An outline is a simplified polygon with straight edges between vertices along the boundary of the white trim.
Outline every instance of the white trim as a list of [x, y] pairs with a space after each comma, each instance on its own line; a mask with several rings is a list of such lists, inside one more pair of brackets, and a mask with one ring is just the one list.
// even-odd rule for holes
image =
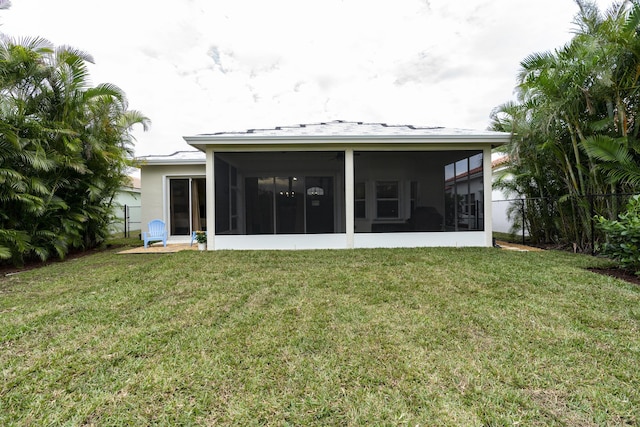
[[253, 235], [222, 235], [216, 236], [216, 250], [275, 250], [328, 249], [345, 249], [347, 246], [347, 238], [345, 233], [331, 233], [329, 234], [275, 234]]
[[263, 151], [342, 151], [349, 148], [359, 151], [417, 151], [467, 150], [478, 149], [480, 145], [490, 144], [494, 146], [503, 145], [507, 141], [502, 141], [498, 138], [484, 138], [480, 139], [466, 138], [432, 138], [432, 140], [405, 138], [378, 139], [365, 137], [355, 141], [347, 139], [337, 140], [327, 140], [327, 138], [318, 138], [286, 140], [279, 138], [268, 140], [257, 139], [244, 141], [240, 140], [191, 140], [192, 136], [183, 138], [194, 147], [203, 151], [209, 148], [213, 148], [217, 151], [224, 152]]
[[168, 184], [170, 175], [163, 175], [162, 184], [162, 210], [163, 220], [168, 228], [169, 224], [168, 221], [169, 215], [169, 201], [170, 199], [168, 195], [168, 188], [169, 188]]
[[205, 170], [206, 190], [206, 203], [207, 225], [207, 250], [216, 250], [215, 221], [215, 189], [214, 152], [212, 148], [207, 148], [206, 153], [206, 166]]
[[169, 182], [173, 179], [189, 179], [189, 228], [193, 230], [192, 207], [192, 195], [191, 191], [193, 179], [206, 179], [206, 175], [198, 174], [164, 174], [162, 180], [162, 200], [163, 221], [164, 221], [168, 231], [168, 238], [175, 238], [186, 237], [190, 239], [190, 235], [173, 235], [169, 233], [171, 229], [170, 198], [170, 187]]
[[361, 248], [431, 247], [478, 247], [487, 246], [484, 231], [465, 231], [463, 232], [409, 232], [387, 233], [359, 233], [355, 234], [355, 248]]
[[510, 134], [496, 132], [488, 134], [448, 134], [416, 135], [306, 135], [281, 136], [250, 134], [229, 135], [231, 134], [183, 136], [184, 140], [190, 145], [203, 151], [209, 146], [232, 146], [236, 148], [244, 146], [272, 146], [276, 145], [285, 146], [298, 145], [306, 147], [312, 146], [335, 147], [357, 147], [369, 145], [392, 145], [405, 144], [413, 146], [418, 145], [432, 145], [485, 144], [502, 145], [507, 143], [511, 138]]
[[487, 147], [484, 148], [483, 167], [483, 171], [484, 203], [483, 201], [484, 207], [483, 211], [484, 219], [485, 245], [488, 246], [493, 246], [493, 220], [492, 205], [493, 207], [492, 198], [492, 185], [493, 181], [492, 177], [491, 156], [491, 149]]
[[[349, 246], [347, 233], [332, 233], [330, 234], [279, 234], [257, 235], [222, 235], [216, 236], [216, 250], [299, 250], [322, 249], [349, 249], [353, 247]], [[492, 246], [485, 243], [485, 231], [472, 231], [468, 232], [414, 232], [392, 233], [355, 233], [353, 248], [390, 248], [433, 247], [475, 247]]]
[[344, 180], [345, 189], [344, 193], [345, 201], [345, 216], [346, 238], [347, 248], [354, 248], [355, 214], [355, 180], [354, 157], [354, 150], [348, 147], [345, 151], [345, 175]]

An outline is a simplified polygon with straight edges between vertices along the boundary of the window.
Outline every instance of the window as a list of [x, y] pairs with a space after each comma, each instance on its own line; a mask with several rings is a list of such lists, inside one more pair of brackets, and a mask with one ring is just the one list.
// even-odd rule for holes
[[483, 191], [483, 153], [479, 151], [445, 166], [445, 220], [446, 228], [453, 231], [470, 230], [483, 230], [484, 226]]
[[357, 182], [355, 185], [355, 218], [359, 218], [362, 219], [366, 218], [366, 190], [364, 182]]
[[399, 218], [399, 186], [398, 181], [380, 181], [376, 183], [376, 214], [377, 218]]

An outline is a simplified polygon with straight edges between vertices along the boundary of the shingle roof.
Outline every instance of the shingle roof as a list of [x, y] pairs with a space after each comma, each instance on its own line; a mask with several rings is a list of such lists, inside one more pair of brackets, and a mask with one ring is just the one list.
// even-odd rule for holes
[[458, 136], [503, 135], [499, 132], [437, 127], [424, 127], [409, 125], [392, 125], [383, 123], [354, 122], [350, 121], [336, 120], [335, 121], [287, 126], [278, 126], [273, 128], [259, 129], [251, 129], [240, 131], [210, 133], [197, 135], [199, 137], [211, 137], [215, 139], [229, 137], [254, 137], [284, 138], [291, 137], [301, 137], [362, 136], [423, 136], [454, 135]]

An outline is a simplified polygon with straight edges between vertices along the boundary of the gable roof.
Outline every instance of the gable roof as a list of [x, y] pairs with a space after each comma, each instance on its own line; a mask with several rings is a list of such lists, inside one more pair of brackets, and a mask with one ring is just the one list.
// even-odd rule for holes
[[383, 123], [373, 123], [336, 120], [337, 121], [293, 125], [262, 129], [251, 129], [242, 131], [210, 133], [183, 137], [189, 144], [201, 150], [210, 145], [250, 144], [255, 145], [286, 143], [334, 143], [338, 141], [347, 142], [450, 142], [483, 142], [500, 145], [509, 141], [510, 134], [502, 132], [486, 131], [439, 127], [422, 127], [410, 125], [391, 125]]

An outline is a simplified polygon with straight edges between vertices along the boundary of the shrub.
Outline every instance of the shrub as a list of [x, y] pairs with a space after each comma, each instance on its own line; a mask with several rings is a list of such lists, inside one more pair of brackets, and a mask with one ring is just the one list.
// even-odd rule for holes
[[195, 239], [197, 242], [198, 243], [207, 243], [207, 235], [206, 231], [196, 231], [195, 238]]
[[619, 215], [617, 220], [610, 220], [600, 216], [595, 217], [597, 227], [604, 232], [607, 240], [603, 247], [602, 253], [617, 261], [620, 267], [635, 271], [637, 275], [640, 275], [640, 195], [634, 195], [629, 201], [626, 212]]

